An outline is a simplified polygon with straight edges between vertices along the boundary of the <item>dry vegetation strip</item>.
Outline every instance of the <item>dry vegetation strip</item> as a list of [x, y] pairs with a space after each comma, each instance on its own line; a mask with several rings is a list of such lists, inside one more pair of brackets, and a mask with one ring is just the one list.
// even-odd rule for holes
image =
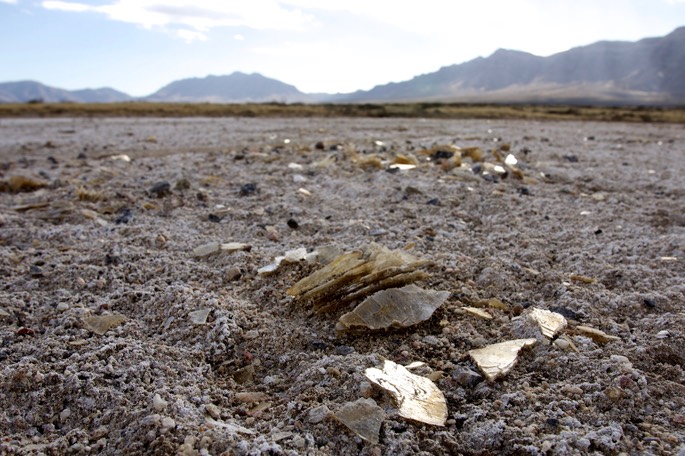
[[302, 104], [264, 103], [240, 104], [180, 103], [126, 102], [122, 103], [46, 103], [0, 104], [0, 118], [19, 117], [295, 117], [393, 117], [416, 118], [479, 118], [504, 119], [561, 120], [652, 122], [685, 123], [685, 107], [608, 107], [586, 106], [538, 105], [459, 104], [451, 103], [404, 103], [382, 104]]

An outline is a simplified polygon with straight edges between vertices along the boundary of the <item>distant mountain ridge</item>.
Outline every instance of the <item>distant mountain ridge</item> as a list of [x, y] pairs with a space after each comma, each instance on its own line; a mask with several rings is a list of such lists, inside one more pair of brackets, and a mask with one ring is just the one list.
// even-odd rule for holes
[[150, 101], [199, 102], [259, 102], [278, 101], [285, 102], [302, 101], [307, 98], [307, 95], [299, 91], [295, 86], [284, 83], [275, 79], [265, 77], [258, 73], [248, 74], [240, 72], [236, 72], [225, 76], [215, 76], [211, 75], [204, 78], [191, 78], [174, 81], [153, 94], [144, 99]]
[[648, 38], [635, 42], [616, 42], [604, 41], [576, 48], [547, 57], [540, 57], [524, 52], [500, 49], [487, 58], [478, 58], [461, 64], [444, 67], [433, 73], [417, 76], [408, 81], [379, 85], [367, 91], [359, 91], [337, 99], [350, 102], [369, 101], [541, 101], [545, 100], [601, 102], [685, 103], [685, 26], [661, 38]]
[[18, 81], [10, 82], [0, 83], [0, 102], [5, 103], [48, 102], [113, 102], [128, 101], [134, 98], [124, 93], [111, 88], [89, 89], [70, 91], [45, 85], [36, 81]]
[[0, 83], [0, 103], [40, 101], [49, 102], [110, 102], [133, 101], [238, 103], [251, 102], [414, 102], [418, 101], [519, 103], [523, 102], [609, 104], [685, 104], [685, 27], [680, 27], [664, 37], [642, 39], [636, 42], [602, 41], [541, 58], [526, 52], [501, 49], [488, 56], [441, 68], [435, 72], [416, 76], [410, 80], [379, 85], [369, 90], [343, 94], [309, 94], [299, 91], [295, 86], [255, 73], [235, 72], [229, 75], [182, 79], [172, 82], [147, 97], [135, 98], [110, 88], [69, 91], [30, 81]]

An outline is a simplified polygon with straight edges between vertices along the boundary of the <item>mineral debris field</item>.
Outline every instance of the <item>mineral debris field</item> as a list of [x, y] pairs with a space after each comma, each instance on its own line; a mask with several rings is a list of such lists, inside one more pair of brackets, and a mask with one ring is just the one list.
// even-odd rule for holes
[[680, 124], [639, 124], [569, 121], [304, 118], [76, 118], [2, 119], [0, 128], [0, 454], [285, 454], [289, 455], [584, 454], [684, 454], [685, 445], [685, 127]]

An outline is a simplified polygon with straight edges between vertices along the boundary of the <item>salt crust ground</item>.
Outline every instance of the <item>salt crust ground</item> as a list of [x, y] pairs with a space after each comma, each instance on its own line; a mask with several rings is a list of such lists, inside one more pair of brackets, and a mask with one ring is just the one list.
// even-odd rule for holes
[[[682, 125], [471, 120], [467, 121], [380, 119], [0, 119], [0, 180], [21, 174], [50, 184], [32, 193], [0, 193], [0, 453], [21, 454], [417, 454], [672, 454], [685, 451], [685, 130]], [[433, 260], [425, 287], [453, 293], [429, 321], [408, 330], [340, 337], [333, 329], [338, 315], [319, 315], [287, 298], [285, 290], [318, 266], [305, 264], [287, 265], [271, 276], [257, 276], [256, 270], [290, 249], [334, 244], [346, 251], [373, 241], [397, 249], [412, 244], [414, 254]], [[449, 416], [445, 428], [414, 423], [399, 417], [389, 396], [365, 382], [364, 369], [380, 365], [385, 357], [401, 364], [424, 360], [448, 400]], [[481, 147], [485, 152], [509, 143], [528, 179], [525, 183], [510, 176], [496, 182], [422, 161], [417, 169], [395, 173], [359, 166], [349, 151], [391, 159], [397, 154], [415, 154], [436, 144]], [[538, 337], [539, 343], [522, 354], [512, 373], [499, 381], [468, 384], [459, 373], [474, 368], [466, 353], [470, 349], [518, 337]], [[330, 416], [344, 404], [368, 395], [387, 411], [378, 446], [366, 443]], [[573, 318], [567, 333], [579, 351], [550, 346], [520, 314], [531, 306], [558, 310]], [[488, 322], [459, 311], [461, 305], [497, 297], [511, 307]], [[192, 249], [209, 241], [250, 243], [252, 250], [194, 259]], [[123, 315], [127, 321], [100, 336], [86, 329], [84, 318], [108, 314]], [[621, 340], [599, 344], [572, 331], [576, 324], [593, 325]], [[188, 314], [199, 309], [211, 310], [205, 325], [193, 324]], [[149, 192], [161, 180], [171, 184], [170, 195]], [[571, 279], [572, 273], [595, 279], [594, 284]], [[132, 162], [109, 158], [126, 153]]]

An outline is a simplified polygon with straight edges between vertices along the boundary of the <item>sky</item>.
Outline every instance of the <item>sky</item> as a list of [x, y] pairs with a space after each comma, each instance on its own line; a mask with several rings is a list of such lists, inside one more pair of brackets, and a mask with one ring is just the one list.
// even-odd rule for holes
[[229, 74], [233, 72], [257, 73], [291, 84], [306, 93], [334, 93], [367, 90], [376, 85], [407, 80], [443, 67], [490, 55], [501, 47], [545, 56], [602, 40], [634, 41], [647, 37], [664, 36], [685, 23], [685, 0], [263, 0], [0, 0], [0, 82], [31, 80], [70, 90], [86, 88], [111, 87], [134, 96], [146, 96], [177, 79]]

